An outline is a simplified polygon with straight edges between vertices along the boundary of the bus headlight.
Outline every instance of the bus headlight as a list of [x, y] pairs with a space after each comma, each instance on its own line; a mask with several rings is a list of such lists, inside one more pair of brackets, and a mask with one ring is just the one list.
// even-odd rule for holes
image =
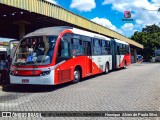
[[40, 75], [41, 76], [49, 75], [51, 71], [51, 70], [47, 71], [42, 71]]
[[14, 77], [14, 72], [10, 70], [10, 75], [13, 75]]

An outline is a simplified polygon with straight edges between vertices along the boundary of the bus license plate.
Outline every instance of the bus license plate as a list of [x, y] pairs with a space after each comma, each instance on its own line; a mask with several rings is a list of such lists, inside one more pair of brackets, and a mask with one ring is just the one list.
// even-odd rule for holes
[[29, 79], [22, 79], [22, 83], [29, 83]]

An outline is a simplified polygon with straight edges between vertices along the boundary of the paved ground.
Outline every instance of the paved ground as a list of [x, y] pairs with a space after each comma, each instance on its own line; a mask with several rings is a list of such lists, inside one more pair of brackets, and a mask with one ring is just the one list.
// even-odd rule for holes
[[[126, 69], [124, 69], [112, 72], [107, 75], [100, 75], [89, 78], [86, 79], [77, 84], [73, 84], [69, 83], [62, 85], [56, 86], [50, 87], [52, 86], [18, 86], [3, 88], [0, 92], [0, 111], [160, 111], [160, 64], [154, 64], [145, 63], [141, 64], [135, 64], [131, 65]], [[143, 119], [149, 119], [158, 120], [158, 118], [140, 118]], [[130, 118], [116, 118], [118, 119], [132, 119]], [[87, 119], [93, 119], [93, 118], [84, 118]], [[139, 118], [132, 118], [135, 119], [141, 119]], [[80, 117], [75, 119], [81, 119]], [[109, 118], [114, 120], [115, 118]], [[64, 118], [67, 119], [72, 119], [70, 118]], [[99, 118], [94, 118], [95, 120]]]

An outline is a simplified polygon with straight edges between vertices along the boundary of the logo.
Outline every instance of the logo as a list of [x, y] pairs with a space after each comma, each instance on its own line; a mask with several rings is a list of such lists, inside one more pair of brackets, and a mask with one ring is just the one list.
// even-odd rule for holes
[[11, 112], [2, 112], [2, 117], [12, 117]]
[[127, 18], [131, 18], [131, 12], [129, 11], [124, 11], [124, 17]]
[[127, 22], [133, 22], [133, 19], [131, 19], [132, 15], [131, 16], [131, 11], [124, 11], [124, 19], [123, 17], [122, 21]]

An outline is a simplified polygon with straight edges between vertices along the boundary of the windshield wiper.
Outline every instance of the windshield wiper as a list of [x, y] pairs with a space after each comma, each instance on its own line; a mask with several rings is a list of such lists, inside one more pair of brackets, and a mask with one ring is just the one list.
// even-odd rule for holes
[[38, 65], [36, 61], [29, 61], [31, 62], [26, 62], [26, 64], [30, 64], [36, 67], [38, 67]]

